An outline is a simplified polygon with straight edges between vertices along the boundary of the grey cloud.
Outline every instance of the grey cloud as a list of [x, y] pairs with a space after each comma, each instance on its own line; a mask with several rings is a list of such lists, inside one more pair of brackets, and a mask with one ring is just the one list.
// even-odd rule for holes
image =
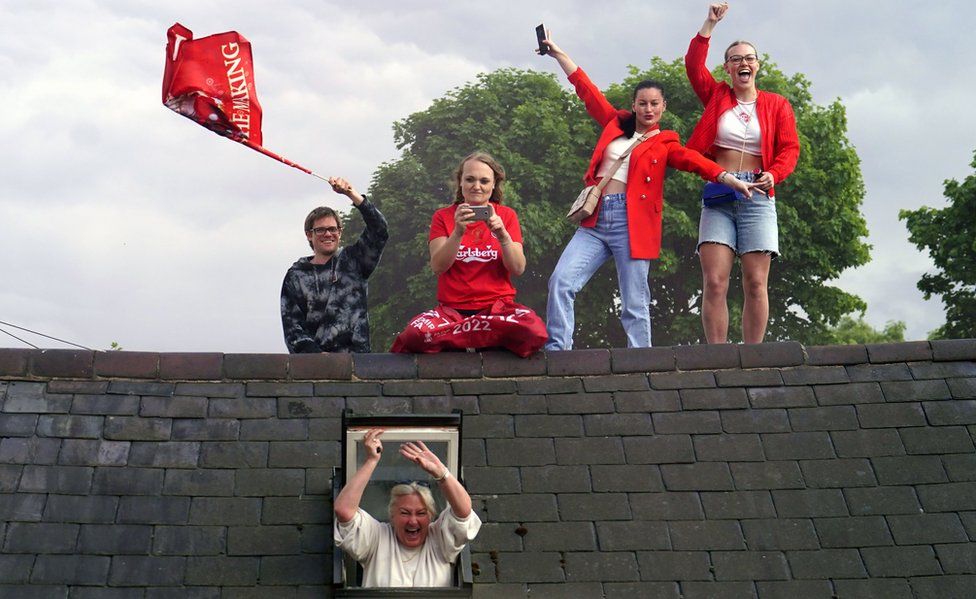
[[[363, 191], [378, 164], [396, 157], [390, 125], [483, 71], [509, 66], [559, 72], [553, 61], [533, 55], [535, 25], [542, 20], [595, 80], [605, 85], [625, 77], [628, 64], [644, 65], [655, 54], [669, 60], [681, 56], [704, 17], [707, 3], [653, 3], [625, 0], [604, 11], [580, 0], [532, 5], [512, 0], [476, 4], [440, 1], [291, 2], [285, 3], [102, 0], [88, 3], [4, 2], [0, 14], [6, 33], [0, 40], [0, 134], [4, 179], [0, 191], [0, 266], [6, 285], [0, 293], [0, 317], [101, 347], [115, 340], [132, 350], [284, 351], [276, 305], [280, 281], [288, 265], [307, 250], [299, 223], [313, 205], [346, 206], [319, 181], [220, 138], [162, 107], [159, 96], [166, 28], [178, 20], [200, 36], [236, 29], [253, 43], [266, 146], [321, 173], [344, 175]], [[751, 38], [785, 71], [806, 73], [818, 103], [840, 98], [848, 107], [850, 135], [861, 157], [867, 192], [864, 209], [876, 248], [874, 263], [842, 277], [839, 284], [869, 301], [869, 321], [908, 320], [910, 336], [920, 336], [943, 321], [939, 302], [923, 302], [913, 285], [928, 263], [910, 244], [896, 210], [941, 203], [943, 179], [968, 175], [976, 117], [968, 108], [976, 62], [969, 38], [953, 33], [970, 9], [959, 0], [924, 7], [906, 0], [883, 3], [738, 1], [716, 31], [716, 47], [740, 37]]]

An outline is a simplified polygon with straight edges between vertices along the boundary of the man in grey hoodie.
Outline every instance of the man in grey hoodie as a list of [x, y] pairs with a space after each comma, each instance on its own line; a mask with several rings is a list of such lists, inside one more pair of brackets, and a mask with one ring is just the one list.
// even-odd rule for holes
[[305, 233], [313, 252], [312, 256], [299, 258], [287, 271], [282, 286], [280, 303], [284, 337], [290, 353], [344, 352], [363, 353], [370, 352], [369, 326], [367, 312], [367, 279], [376, 268], [389, 235], [385, 218], [365, 196], [360, 194], [344, 179], [333, 177], [328, 180], [334, 191], [348, 197], [363, 216], [365, 229], [356, 243], [346, 248], [340, 247], [342, 229], [339, 215], [329, 207], [315, 208], [305, 219]]

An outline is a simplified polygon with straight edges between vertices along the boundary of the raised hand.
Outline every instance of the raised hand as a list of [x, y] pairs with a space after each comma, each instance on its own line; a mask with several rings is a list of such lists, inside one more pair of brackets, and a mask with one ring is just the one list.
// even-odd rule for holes
[[728, 2], [722, 2], [720, 3], [713, 3], [709, 5], [706, 18], [699, 32], [704, 37], [710, 37], [711, 33], [718, 22], [723, 19], [729, 8]]
[[385, 432], [381, 429], [372, 429], [366, 432], [363, 442], [366, 452], [366, 459], [379, 461], [382, 451], [382, 443], [379, 437]]
[[354, 204], [358, 206], [363, 200], [362, 196], [358, 193], [348, 181], [340, 177], [331, 177], [327, 180], [334, 192], [348, 197], [352, 200]]
[[415, 463], [431, 476], [432, 478], [439, 479], [443, 478], [448, 469], [445, 466], [435, 454], [427, 448], [428, 447], [420, 440], [413, 442], [407, 442], [400, 445], [400, 453], [407, 459]]
[[432, 477], [437, 480], [442, 493], [449, 504], [454, 515], [463, 519], [468, 517], [472, 510], [471, 499], [467, 492], [454, 476], [447, 476], [451, 473], [435, 454], [429, 450], [423, 442], [419, 441], [403, 443], [400, 447], [400, 453], [407, 459], [414, 462]]
[[331, 177], [327, 180], [329, 184], [336, 193], [348, 196], [352, 189], [351, 184], [343, 178], [339, 177]]
[[333, 504], [333, 509], [338, 520], [343, 523], [351, 521], [357, 512], [364, 490], [380, 460], [380, 456], [382, 452], [382, 443], [379, 438], [383, 433], [383, 429], [371, 429], [366, 432], [363, 442], [365, 450], [365, 459], [363, 464], [352, 476], [337, 496]]
[[[548, 29], [546, 33], [546, 39], [542, 42], [549, 47], [549, 51], [546, 53], [554, 58], [558, 58], [559, 55], [565, 55], [565, 52], [557, 45], [551, 40], [551, 35]], [[535, 51], [538, 55], [540, 52], [537, 47]]]
[[707, 20], [714, 24], [721, 20], [725, 15], [729, 8], [728, 2], [722, 2], [720, 3], [713, 3], [709, 5]]
[[[565, 73], [569, 75], [576, 71], [578, 67], [565, 51], [552, 40], [551, 31], [547, 30], [547, 38], [542, 42], [549, 47], [548, 55], [553, 57], [558, 62]], [[534, 52], [539, 53], [539, 49], [537, 47]]]

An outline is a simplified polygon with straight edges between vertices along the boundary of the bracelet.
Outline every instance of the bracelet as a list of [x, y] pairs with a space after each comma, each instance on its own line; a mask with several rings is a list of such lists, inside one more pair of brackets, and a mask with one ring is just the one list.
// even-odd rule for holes
[[446, 466], [444, 472], [440, 477], [435, 477], [434, 480], [438, 482], [442, 482], [443, 481], [447, 478], [451, 476], [451, 472], [450, 471]]
[[724, 184], [724, 181], [729, 172], [726, 171], [722, 171], [716, 178], [716, 182]]

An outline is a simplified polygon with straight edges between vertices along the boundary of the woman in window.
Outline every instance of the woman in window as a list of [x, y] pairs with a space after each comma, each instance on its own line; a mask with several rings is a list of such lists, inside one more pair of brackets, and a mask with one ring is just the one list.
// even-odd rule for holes
[[363, 565], [363, 587], [433, 587], [452, 586], [452, 565], [466, 544], [474, 539], [482, 523], [474, 511], [469, 494], [442, 462], [421, 441], [404, 443], [400, 448], [401, 455], [417, 464], [435, 480], [449, 505], [438, 516], [430, 489], [417, 482], [395, 485], [391, 491], [389, 507], [389, 523], [381, 523], [359, 507], [363, 493], [379, 462], [382, 454], [381, 429], [372, 429], [366, 433], [364, 440], [365, 460], [336, 498], [334, 504], [335, 517], [334, 540], [337, 546]]

